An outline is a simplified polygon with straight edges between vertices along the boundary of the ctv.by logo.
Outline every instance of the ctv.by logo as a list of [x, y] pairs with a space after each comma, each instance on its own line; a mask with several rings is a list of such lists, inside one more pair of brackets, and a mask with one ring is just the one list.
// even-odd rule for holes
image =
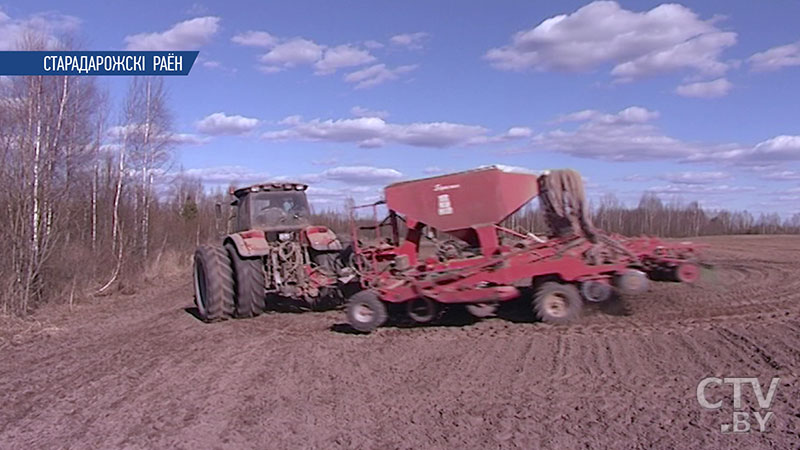
[[767, 423], [774, 414], [768, 410], [771, 406], [775, 396], [780, 379], [773, 376], [765, 396], [758, 378], [728, 377], [724, 378], [708, 377], [700, 381], [696, 390], [697, 400], [702, 407], [708, 409], [719, 409], [724, 401], [709, 402], [706, 396], [706, 390], [712, 385], [729, 384], [733, 386], [733, 406], [732, 423], [721, 424], [721, 432], [745, 433], [751, 431], [750, 413], [742, 410], [742, 387], [748, 384], [755, 395], [760, 410], [752, 412], [761, 433], [765, 431]]

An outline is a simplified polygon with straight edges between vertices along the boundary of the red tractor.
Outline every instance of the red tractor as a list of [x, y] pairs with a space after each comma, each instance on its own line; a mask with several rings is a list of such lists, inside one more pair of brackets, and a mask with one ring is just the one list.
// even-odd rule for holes
[[309, 209], [306, 193], [307, 185], [300, 183], [280, 182], [262, 184], [231, 190], [233, 213], [229, 223], [228, 233], [220, 245], [205, 245], [198, 248], [194, 256], [194, 276], [195, 302], [200, 315], [206, 322], [233, 317], [251, 317], [265, 311], [268, 298], [292, 299], [302, 307], [312, 308], [323, 301], [342, 303], [347, 287], [356, 281], [353, 273], [343, 263], [349, 259], [338, 237], [326, 227], [312, 225], [309, 221]]
[[[368, 226], [352, 227], [354, 247], [353, 261], [363, 290], [349, 298], [346, 309], [348, 321], [355, 330], [369, 332], [385, 323], [390, 311], [398, 311], [418, 323], [432, 322], [444, 306], [463, 303], [469, 312], [479, 317], [492, 315], [500, 303], [520, 297], [522, 286], [533, 286], [532, 308], [540, 320], [553, 323], [569, 323], [580, 315], [584, 301], [599, 302], [610, 298], [616, 289], [626, 292], [641, 292], [647, 289], [648, 272], [663, 267], [689, 267], [696, 257], [690, 246], [674, 247], [660, 241], [655, 247], [643, 245], [643, 241], [622, 241], [591, 226], [581, 176], [571, 170], [553, 171], [540, 175], [510, 172], [493, 166], [469, 171], [398, 183], [385, 187], [385, 205], [389, 212], [386, 219]], [[500, 223], [537, 196], [544, 208], [551, 234], [546, 240], [504, 228]], [[436, 249], [424, 256], [425, 237], [447, 234], [450, 239], [436, 240]]]

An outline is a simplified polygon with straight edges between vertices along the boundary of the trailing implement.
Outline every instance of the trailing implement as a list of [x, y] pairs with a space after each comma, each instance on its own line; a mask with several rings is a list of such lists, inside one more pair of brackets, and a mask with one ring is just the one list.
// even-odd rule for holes
[[[351, 221], [354, 249], [353, 260], [363, 291], [351, 297], [347, 307], [347, 320], [355, 330], [369, 332], [381, 325], [396, 311], [419, 323], [433, 322], [446, 305], [461, 304], [476, 317], [492, 316], [500, 303], [520, 297], [523, 285], [532, 287], [531, 309], [541, 321], [562, 324], [571, 322], [580, 317], [583, 302], [605, 302], [618, 291], [629, 293], [644, 292], [654, 272], [676, 267], [677, 278], [690, 282], [695, 273], [691, 269], [696, 262], [696, 249], [689, 244], [671, 245], [661, 241], [624, 239], [603, 232], [591, 224], [581, 176], [573, 170], [553, 170], [540, 175], [514, 172], [491, 166], [468, 171], [393, 184], [385, 188], [385, 201], [355, 208], [372, 207], [376, 222], [367, 226], [356, 226], [355, 220]], [[508, 229], [499, 224], [538, 195], [551, 231], [546, 239]], [[383, 221], [377, 221], [377, 207], [385, 204], [389, 214]], [[435, 250], [424, 256], [423, 242], [427, 239], [435, 243]], [[444, 234], [446, 239], [435, 238]]]

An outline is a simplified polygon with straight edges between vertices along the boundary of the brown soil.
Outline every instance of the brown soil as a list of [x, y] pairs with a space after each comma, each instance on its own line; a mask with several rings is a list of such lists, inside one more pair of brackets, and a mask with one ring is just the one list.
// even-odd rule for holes
[[[714, 247], [707, 254], [717, 268], [698, 285], [654, 284], [647, 295], [626, 298], [625, 305], [589, 311], [580, 324], [566, 327], [499, 318], [463, 324], [455, 314], [443, 326], [382, 328], [371, 335], [346, 334], [343, 312], [265, 315], [258, 318], [205, 325], [184, 310], [192, 304], [188, 276], [172, 287], [151, 287], [133, 296], [97, 299], [78, 305], [71, 314], [55, 307], [38, 315], [41, 327], [0, 340], [0, 448], [435, 448], [496, 447], [521, 448], [796, 448], [800, 443], [800, 263], [800, 237], [745, 237], [702, 238]], [[704, 410], [694, 397], [699, 380], [709, 376], [757, 377], [766, 385], [774, 375], [781, 379], [765, 433], [721, 434], [720, 425], [731, 422], [730, 388], [710, 387], [710, 400], [726, 400], [721, 410]], [[752, 391], [745, 388], [745, 410], [758, 410]]]

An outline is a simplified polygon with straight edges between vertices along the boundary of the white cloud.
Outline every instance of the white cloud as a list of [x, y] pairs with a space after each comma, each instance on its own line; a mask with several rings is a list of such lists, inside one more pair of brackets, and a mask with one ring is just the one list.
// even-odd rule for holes
[[33, 14], [23, 19], [13, 19], [0, 9], [0, 50], [18, 50], [27, 34], [33, 34], [42, 37], [47, 48], [57, 48], [59, 44], [58, 35], [72, 33], [80, 29], [81, 21], [78, 17], [50, 12]]
[[727, 173], [719, 171], [697, 172], [690, 172], [669, 173], [659, 176], [660, 179], [676, 184], [700, 185], [709, 184], [722, 180], [731, 178], [731, 175]]
[[126, 134], [135, 132], [135, 126], [125, 125], [119, 126], [113, 126], [108, 129], [107, 133], [110, 137], [114, 139], [118, 139], [123, 138]]
[[364, 47], [368, 48], [369, 49], [379, 49], [384, 47], [384, 44], [374, 40], [368, 40], [363, 42]]
[[637, 106], [632, 106], [613, 114], [604, 113], [596, 110], [589, 109], [563, 115], [559, 116], [553, 123], [582, 122], [587, 121], [610, 125], [614, 124], [637, 123], [643, 123], [651, 121], [659, 117], [661, 113]]
[[295, 38], [290, 40], [276, 45], [267, 53], [260, 57], [261, 62], [273, 67], [282, 67], [289, 68], [304, 64], [312, 64], [322, 57], [323, 47], [310, 40], [299, 38]]
[[780, 135], [759, 143], [754, 147], [748, 156], [752, 159], [760, 161], [787, 161], [800, 160], [800, 136]]
[[505, 136], [512, 139], [523, 138], [532, 136], [533, 131], [527, 127], [511, 127], [505, 134]]
[[800, 171], [792, 170], [776, 170], [761, 176], [762, 178], [772, 180], [778, 180], [787, 181], [800, 180]]
[[305, 173], [307, 174], [293, 175], [283, 175], [271, 178], [271, 180], [278, 181], [287, 181], [303, 183], [311, 185], [316, 185], [324, 181], [324, 179], [320, 173]]
[[694, 69], [698, 75], [712, 77], [724, 74], [730, 67], [728, 63], [718, 60], [722, 51], [736, 43], [736, 34], [732, 32], [716, 32], [701, 35], [669, 48], [663, 49], [646, 54], [633, 60], [622, 63], [614, 67], [611, 73], [621, 81], [627, 81], [652, 75], [677, 71], [683, 69]]
[[176, 133], [171, 135], [171, 141], [178, 145], [202, 145], [207, 143], [211, 140], [207, 137], [202, 137], [194, 134], [186, 133]]
[[369, 166], [344, 166], [331, 168], [319, 173], [282, 176], [272, 176], [268, 173], [241, 166], [235, 166], [226, 166], [188, 169], [183, 172], [186, 176], [198, 178], [205, 184], [223, 186], [233, 185], [240, 187], [252, 184], [273, 181], [291, 181], [309, 184], [309, 188], [306, 192], [312, 205], [323, 205], [340, 206], [343, 200], [354, 197], [362, 201], [372, 198], [380, 198], [380, 186], [403, 179], [403, 174], [395, 169]]
[[[390, 123], [378, 117], [363, 117], [344, 119], [314, 119], [307, 122], [297, 116], [289, 116], [281, 122], [288, 127], [282, 130], [263, 133], [262, 138], [269, 140], [298, 140], [332, 142], [353, 142], [364, 148], [376, 148], [392, 143], [412, 146], [440, 148], [473, 145], [517, 138], [506, 133], [499, 136], [490, 136], [487, 129], [481, 126], [444, 122], [436, 122], [401, 124]], [[519, 130], [511, 134], [519, 135]]]
[[733, 84], [723, 77], [715, 80], [706, 82], [699, 82], [681, 85], [677, 87], [675, 91], [678, 95], [686, 97], [703, 98], [716, 98], [726, 96], [733, 87]]
[[570, 14], [563, 14], [546, 19], [534, 28], [516, 33], [509, 45], [489, 50], [484, 56], [494, 67], [504, 70], [545, 70], [586, 71], [609, 65], [613, 66], [611, 73], [618, 81], [626, 81], [646, 76], [684, 69], [688, 69], [704, 76], [720, 76], [729, 68], [729, 64], [720, 60], [720, 52], [736, 43], [736, 33], [720, 31], [714, 24], [714, 20], [701, 20], [690, 8], [677, 4], [663, 4], [645, 12], [635, 12], [621, 8], [618, 3], [611, 1], [595, 1]]
[[360, 186], [334, 187], [326, 187], [318, 185], [311, 185], [306, 192], [310, 202], [314, 207], [339, 208], [344, 206], [344, 201], [349, 198], [354, 198], [357, 204], [370, 203], [382, 198], [381, 190], [379, 186]]
[[757, 189], [752, 186], [730, 185], [688, 184], [670, 184], [672, 185], [657, 186], [648, 188], [647, 191], [659, 194], [672, 194], [676, 195], [687, 194], [693, 194], [712, 195], [738, 193], [751, 192]]
[[[774, 137], [754, 145], [734, 143], [706, 143], [685, 141], [666, 134], [652, 122], [659, 117], [659, 113], [642, 107], [633, 106], [611, 114], [589, 109], [559, 116], [550, 123], [558, 128], [534, 135], [526, 147], [506, 151], [506, 153], [518, 153], [528, 151], [555, 151], [578, 157], [614, 161], [675, 160], [686, 163], [707, 163], [738, 166], [761, 173], [772, 172], [772, 179], [792, 179], [795, 172], [786, 167], [786, 163], [800, 161], [800, 136], [784, 135]], [[728, 176], [721, 172], [699, 172], [695, 174], [671, 174], [657, 177], [677, 184], [686, 183], [701, 184], [700, 178], [724, 179]], [[647, 181], [646, 177], [637, 174], [621, 178], [625, 181]]]
[[355, 106], [350, 109], [351, 115], [358, 117], [377, 117], [383, 119], [389, 118], [389, 113], [384, 110], [374, 110], [366, 108], [359, 106]]
[[211, 135], [234, 135], [243, 134], [253, 130], [259, 125], [259, 120], [254, 118], [250, 118], [238, 115], [227, 115], [223, 112], [217, 112], [207, 116], [196, 123], [196, 127], [200, 132]]
[[124, 37], [127, 50], [153, 51], [160, 50], [194, 50], [208, 43], [219, 28], [220, 17], [206, 16], [208, 17], [200, 17], [180, 22], [164, 32], [144, 33]]
[[[159, 139], [167, 143], [177, 145], [202, 145], [207, 143], [211, 140], [209, 138], [189, 133], [170, 133], [159, 129], [151, 130], [154, 139]], [[117, 142], [105, 144], [110, 150], [118, 150], [121, 142], [126, 135], [132, 136], [143, 133], [144, 129], [143, 125], [119, 125], [108, 128], [107, 134], [110, 138]]]
[[579, 124], [572, 130], [558, 129], [536, 135], [530, 142], [535, 150], [556, 151], [580, 157], [617, 161], [631, 161], [686, 157], [705, 149], [701, 147], [684, 142], [666, 135], [650, 122], [659, 116], [658, 112], [633, 105], [614, 114], [603, 113], [593, 110], [585, 110], [559, 117], [555, 123], [574, 122]]
[[402, 173], [394, 169], [388, 168], [381, 168], [370, 166], [341, 166], [328, 169], [322, 172], [321, 176], [328, 179], [353, 184], [384, 184], [395, 181], [403, 177]]
[[347, 74], [344, 78], [345, 82], [355, 83], [355, 89], [361, 89], [370, 88], [386, 82], [398, 79], [402, 74], [410, 72], [416, 69], [418, 65], [405, 65], [394, 68], [387, 68], [385, 64], [378, 64]]
[[425, 174], [432, 175], [443, 173], [444, 171], [443, 169], [437, 166], [430, 166], [423, 169], [423, 173]]
[[274, 46], [278, 43], [278, 38], [267, 32], [261, 31], [249, 31], [235, 35], [231, 40], [231, 41], [237, 44], [245, 46], [259, 47], [270, 48]]
[[[498, 169], [504, 172], [514, 173], [529, 174], [537, 175], [541, 173], [541, 171], [532, 170], [526, 167], [509, 165], [501, 164], [491, 164], [493, 165], [480, 166], [480, 168], [488, 168], [493, 167]], [[584, 176], [584, 182], [588, 181]]]
[[321, 198], [328, 200], [331, 199], [335, 199], [344, 200], [348, 195], [347, 189], [337, 189], [312, 185], [306, 191], [309, 197], [319, 200]]
[[314, 65], [318, 74], [328, 74], [333, 73], [338, 69], [348, 67], [358, 66], [370, 63], [375, 61], [375, 57], [371, 55], [368, 51], [356, 48], [350, 45], [341, 45], [324, 50], [324, 55]]
[[423, 32], [418, 32], [414, 33], [407, 33], [395, 35], [390, 38], [390, 43], [394, 45], [399, 46], [405, 47], [411, 49], [417, 49], [422, 48], [423, 44], [428, 38], [430, 36], [429, 33]]
[[528, 138], [533, 136], [533, 130], [527, 127], [511, 127], [505, 132], [498, 135], [490, 136], [489, 135], [476, 137], [469, 142], [472, 144], [486, 144], [504, 142]]
[[258, 66], [257, 69], [259, 71], [266, 74], [274, 74], [282, 71], [286, 69], [283, 68], [278, 66]]
[[302, 37], [283, 39], [264, 31], [248, 31], [232, 37], [232, 42], [245, 46], [258, 47], [268, 49], [266, 53], [262, 54], [259, 58], [261, 64], [257, 69], [264, 73], [271, 74], [300, 66], [313, 66], [317, 75], [330, 75], [343, 68], [362, 66], [377, 60], [366, 48], [375, 48], [375, 45], [364, 43], [364, 49], [354, 44], [345, 44], [334, 46], [327, 46]]
[[171, 140], [171, 134], [169, 133], [157, 124], [154, 124], [150, 127], [146, 128], [144, 124], [129, 124], [127, 125], [119, 125], [110, 127], [107, 132], [108, 136], [117, 140], [122, 139], [126, 136], [134, 136], [141, 135], [147, 131], [155, 139], [160, 139]]
[[264, 172], [255, 171], [249, 168], [241, 166], [223, 166], [219, 167], [199, 168], [190, 169], [183, 171], [185, 175], [198, 178], [205, 183], [222, 185], [235, 184], [252, 184], [260, 182], [268, 181], [270, 178], [268, 173]]
[[800, 66], [800, 41], [791, 44], [774, 47], [762, 52], [752, 55], [748, 60], [752, 71], [773, 71], [778, 70], [784, 67], [796, 66]]
[[[300, 66], [313, 66], [317, 75], [329, 75], [345, 68], [354, 68], [371, 64], [371, 66], [350, 72], [343, 77], [344, 81], [354, 84], [356, 89], [370, 88], [386, 82], [399, 79], [401, 75], [415, 70], [418, 65], [405, 65], [391, 68], [382, 63], [376, 64], [377, 58], [370, 53], [370, 49], [382, 48], [383, 44], [370, 40], [357, 44], [350, 43], [333, 46], [324, 45], [302, 37], [283, 39], [264, 31], [249, 31], [233, 36], [232, 41], [241, 45], [269, 49], [259, 57], [260, 64], [256, 69], [267, 74], [272, 74]], [[391, 41], [395, 45], [402, 45], [410, 48], [418, 46], [426, 37], [426, 32], [394, 36]]]
[[753, 146], [736, 146], [716, 151], [710, 151], [693, 155], [687, 159], [691, 162], [720, 162], [754, 167], [763, 166], [769, 168], [775, 165], [793, 161], [800, 161], [800, 136], [780, 135], [761, 142]]

